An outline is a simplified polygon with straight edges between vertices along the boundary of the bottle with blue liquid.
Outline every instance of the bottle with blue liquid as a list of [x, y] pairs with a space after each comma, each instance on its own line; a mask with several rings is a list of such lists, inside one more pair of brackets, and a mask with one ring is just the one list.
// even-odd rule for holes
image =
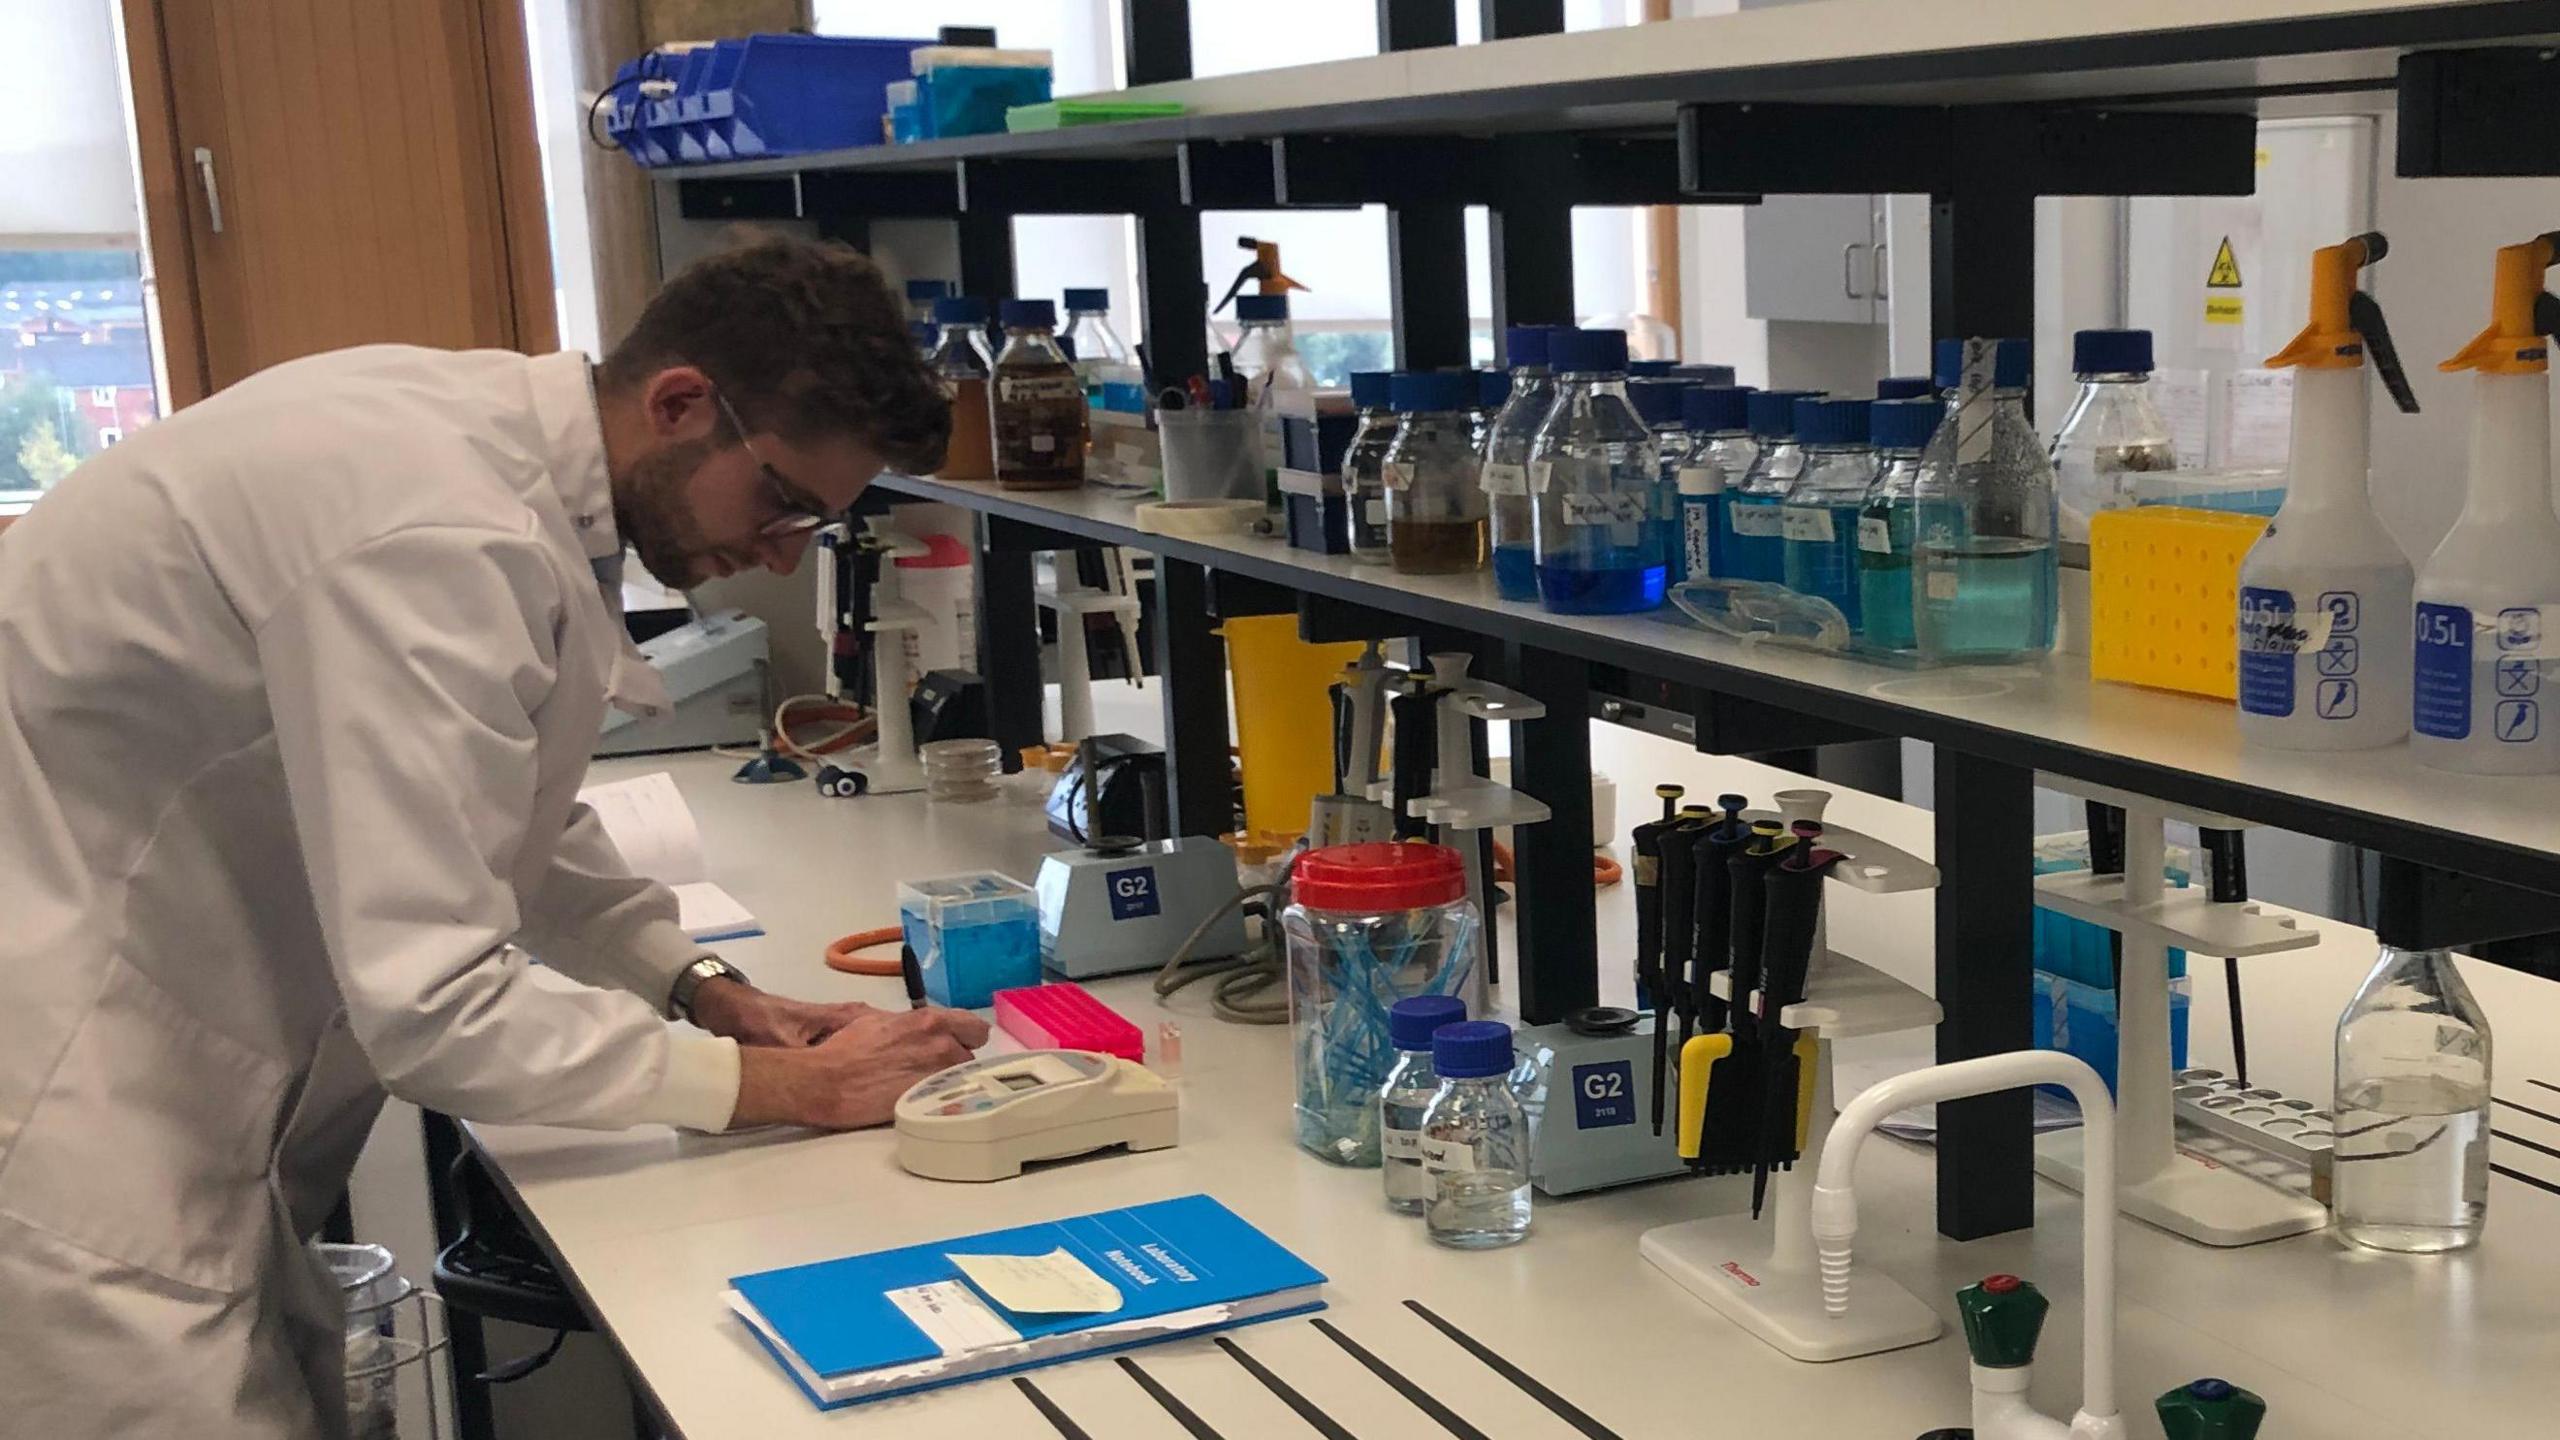
[[1916, 491], [1922, 453], [1943, 416], [1944, 404], [1935, 398], [1881, 400], [1869, 407], [1870, 439], [1877, 456], [1878, 474], [1859, 512], [1857, 539], [1857, 559], [1863, 636], [1870, 646], [1904, 652], [1916, 646], [1912, 607], [1912, 568]]
[[2024, 408], [2032, 369], [2029, 343], [2024, 339], [1962, 340], [1953, 365], [1941, 354], [1940, 379], [1957, 376], [1957, 397], [1925, 450], [1917, 482], [1913, 609], [1916, 647], [1924, 657], [1939, 662], [1987, 662], [2038, 657], [2053, 647], [2057, 607], [2057, 502], [2054, 470]]
[[1675, 479], [1680, 502], [1680, 543], [1671, 560], [1678, 580], [1723, 578], [1728, 572], [1722, 550], [1727, 494], [1744, 482], [1759, 449], [1747, 423], [1747, 399], [1753, 387], [1697, 385], [1682, 396], [1683, 416], [1689, 439], [1688, 448], [1680, 458]]
[[1557, 393], [1529, 452], [1539, 599], [1552, 612], [1576, 614], [1629, 613], [1657, 608], [1664, 598], [1667, 567], [1659, 505], [1659, 460], [1648, 429], [1626, 395], [1626, 337], [1621, 331], [1562, 329], [1550, 337], [1549, 356]]
[[1877, 473], [1868, 435], [1870, 401], [1852, 399], [1799, 400], [1795, 409], [1798, 438], [1805, 451], [1805, 464], [1782, 509], [1782, 572], [1785, 585], [1794, 592], [1827, 600], [1840, 609], [1855, 634], [1861, 630], [1861, 597], [1857, 565], [1857, 527], [1862, 508]]
[[1746, 402], [1747, 422], [1759, 447], [1742, 485], [1728, 490], [1723, 551], [1728, 572], [1721, 578], [1784, 583], [1782, 508], [1805, 459], [1794, 432], [1796, 401], [1821, 397], [1822, 391], [1766, 390], [1753, 393]]
[[1492, 562], [1498, 595], [1505, 600], [1535, 601], [1538, 597], [1528, 454], [1554, 398], [1555, 387], [1548, 361], [1549, 339], [1556, 326], [1526, 325], [1507, 327], [1504, 350], [1510, 365], [1509, 393], [1489, 429], [1479, 481], [1489, 501]]
[[1656, 508], [1657, 519], [1663, 530], [1662, 550], [1672, 576], [1679, 570], [1681, 512], [1679, 502], [1678, 469], [1689, 442], [1682, 409], [1682, 398], [1690, 384], [1668, 372], [1659, 376], [1629, 379], [1628, 388], [1630, 402], [1652, 435], [1659, 463]]

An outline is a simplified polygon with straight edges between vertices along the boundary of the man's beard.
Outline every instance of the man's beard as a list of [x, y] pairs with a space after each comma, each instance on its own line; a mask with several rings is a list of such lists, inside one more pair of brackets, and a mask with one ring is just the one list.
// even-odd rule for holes
[[692, 511], [686, 491], [694, 472], [719, 447], [707, 439], [668, 445], [637, 460], [621, 484], [616, 487], [616, 522], [622, 538], [633, 550], [646, 570], [661, 584], [676, 591], [690, 589], [707, 577], [700, 572], [702, 559], [711, 549]]

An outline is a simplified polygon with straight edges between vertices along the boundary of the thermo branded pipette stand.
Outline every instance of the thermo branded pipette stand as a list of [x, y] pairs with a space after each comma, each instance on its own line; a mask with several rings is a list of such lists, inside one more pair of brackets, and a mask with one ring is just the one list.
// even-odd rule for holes
[[[2306, 1190], [2284, 1188], [2289, 1168], [2227, 1141], [2183, 1146], [2176, 1135], [2170, 1041], [2167, 951], [2182, 946], [2193, 956], [2251, 957], [2316, 945], [2318, 932], [2244, 901], [2214, 901], [2202, 887], [2170, 888], [2164, 882], [2164, 823], [2173, 818], [2211, 830], [2241, 830], [2246, 822], [2058, 776], [2039, 774], [2038, 783], [2119, 807], [2126, 813], [2123, 873], [2063, 872], [2036, 877], [2038, 904], [2122, 935], [2115, 1141], [2122, 1210], [2140, 1220], [2203, 1244], [2231, 1248], [2318, 1230], [2327, 1224], [2327, 1209]], [[2075, 1190], [2085, 1190], [2092, 1131], [2086, 1127], [2043, 1134], [2035, 1140], [2037, 1173]]]
[[[1742, 1212], [1653, 1228], [1640, 1238], [1640, 1254], [1709, 1306], [1784, 1354], [1803, 1361], [1833, 1361], [1925, 1343], [1942, 1332], [1937, 1311], [1891, 1280], [1876, 1276], [1861, 1283], [1858, 1306], [1846, 1314], [1827, 1313], [1811, 1223], [1811, 1198], [1834, 1108], [1834, 1041], [1934, 1026], [1942, 1016], [1936, 1000], [1885, 974], [1827, 947], [1827, 897], [1803, 1001], [1784, 1007], [1779, 1019], [1788, 1029], [1815, 1033], [1818, 1045], [1808, 1143], [1795, 1165], [1772, 1176], [1772, 1216], [1764, 1221]], [[1884, 842], [1825, 822], [1818, 843], [1848, 857], [1828, 873], [1836, 885], [1880, 895], [1935, 888], [1937, 868]], [[1782, 792], [1779, 811], [1746, 811], [1745, 819], [1818, 819], [1828, 794], [1818, 791]], [[1716, 995], [1739, 1004], [1750, 998], [1730, 996], [1730, 971], [1717, 971], [1710, 983]]]
[[911, 711], [907, 701], [917, 679], [905, 645], [907, 634], [931, 624], [931, 617], [903, 596], [897, 558], [929, 555], [927, 543], [891, 530], [890, 516], [871, 516], [856, 543], [880, 555], [879, 573], [871, 589], [871, 615], [862, 625], [871, 638], [876, 739], [873, 745], [854, 752], [843, 764], [863, 776], [863, 791], [872, 794], [909, 793], [924, 788], [923, 770], [916, 754]]

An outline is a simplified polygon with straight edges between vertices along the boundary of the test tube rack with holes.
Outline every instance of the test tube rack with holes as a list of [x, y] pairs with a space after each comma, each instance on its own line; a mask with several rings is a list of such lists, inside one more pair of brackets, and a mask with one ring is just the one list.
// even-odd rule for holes
[[2328, 1200], [2335, 1138], [2333, 1113], [2266, 1087], [2246, 1085], [2216, 1069], [2197, 1067], [2177, 1071], [2173, 1095], [2177, 1119], [2235, 1144], [2279, 1158], [2308, 1177], [2309, 1194], [2324, 1205]]
[[[1861, 1275], [1858, 1304], [1843, 1316], [1826, 1313], [1811, 1226], [1811, 1195], [1835, 1112], [1834, 1041], [1936, 1026], [1942, 1016], [1938, 1003], [1927, 995], [1828, 946], [1827, 911], [1839, 888], [1881, 895], [1935, 888], [1940, 876], [1933, 865], [1861, 832], [1824, 824], [1818, 843], [1847, 857], [1831, 871], [1804, 998], [1779, 1012], [1782, 1025], [1817, 1037], [1814, 1088], [1805, 1148], [1793, 1166], [1772, 1176], [1770, 1216], [1720, 1215], [1657, 1227], [1640, 1237], [1640, 1254], [1697, 1298], [1783, 1354], [1808, 1362], [1826, 1362], [1923, 1344], [1942, 1332], [1937, 1310], [1884, 1275]], [[1744, 819], [1819, 820], [1829, 797], [1827, 791], [1781, 791], [1774, 810], [1746, 810]], [[1715, 994], [1739, 1005], [1754, 998], [1731, 995], [1730, 972], [1718, 970], [1710, 981]]]
[[[2222, 1129], [2180, 1137], [2170, 1051], [2167, 952], [2181, 946], [2193, 956], [2244, 958], [2313, 946], [2319, 932], [2245, 900], [2216, 902], [2204, 888], [2168, 889], [2163, 878], [2166, 822], [2175, 818], [2207, 830], [2244, 830], [2246, 822], [2068, 778], [2039, 774], [2038, 783], [2123, 809], [2126, 818], [2122, 873], [2075, 871], [2036, 876], [2037, 904], [2117, 932], [2122, 937], [2115, 1137], [2120, 1207], [2127, 1215], [2205, 1245], [2237, 1247], [2314, 1231], [2327, 1225], [2327, 1211], [2302, 1174], [2256, 1138], [2244, 1144]], [[2084, 1133], [2077, 1129], [2045, 1133], [2035, 1139], [2037, 1172], [2076, 1191], [2084, 1188]]]

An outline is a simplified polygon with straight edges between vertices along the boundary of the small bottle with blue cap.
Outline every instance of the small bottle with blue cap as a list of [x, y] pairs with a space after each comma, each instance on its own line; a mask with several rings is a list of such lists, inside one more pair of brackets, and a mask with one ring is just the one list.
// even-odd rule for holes
[[1509, 393], [1493, 422], [1485, 446], [1479, 482], [1489, 502], [1489, 538], [1497, 592], [1504, 600], [1535, 601], [1538, 597], [1529, 464], [1531, 447], [1554, 400], [1555, 382], [1549, 363], [1550, 337], [1565, 326], [1515, 325], [1505, 331], [1504, 350], [1509, 367]]
[[1392, 568], [1405, 574], [1449, 574], [1475, 571], [1485, 564], [1488, 507], [1472, 442], [1468, 411], [1476, 396], [1476, 379], [1465, 371], [1399, 371], [1390, 380], [1391, 407], [1403, 417], [1380, 467], [1387, 506], [1387, 538]]
[[1876, 401], [1869, 409], [1870, 439], [1878, 460], [1878, 475], [1858, 513], [1857, 560], [1864, 640], [1872, 647], [1905, 652], [1915, 645], [1912, 612], [1912, 570], [1915, 496], [1922, 452], [1943, 417], [1943, 404], [1934, 397]]
[[1803, 390], [1766, 390], [1753, 393], [1746, 401], [1747, 424], [1759, 445], [1750, 469], [1739, 486], [1729, 486], [1726, 503], [1727, 529], [1722, 550], [1728, 567], [1720, 578], [1783, 584], [1783, 507], [1804, 464], [1804, 452], [1796, 436], [1795, 406], [1799, 400], [1821, 398], [1823, 392]]
[[1652, 610], [1662, 603], [1667, 575], [1666, 529], [1659, 515], [1659, 460], [1649, 431], [1627, 399], [1626, 335], [1616, 330], [1569, 329], [1550, 337], [1550, 363], [1557, 376], [1557, 395], [1531, 448], [1528, 479], [1533, 493], [1539, 599], [1550, 612], [1572, 614], [1615, 614]]
[[1084, 482], [1089, 420], [1083, 381], [1057, 340], [1055, 305], [1044, 299], [1004, 299], [999, 312], [1006, 338], [993, 370], [993, 441], [996, 478], [1003, 489], [1048, 490], [1080, 487]]
[[1729, 493], [1743, 483], [1760, 448], [1748, 425], [1747, 401], [1754, 387], [1697, 383], [1682, 393], [1682, 414], [1688, 442], [1674, 472], [1681, 513], [1679, 543], [1672, 558], [1675, 581], [1727, 577], [1723, 553], [1724, 511]]
[[1349, 554], [1356, 560], [1383, 565], [1390, 560], [1387, 536], [1387, 503], [1383, 479], [1383, 460], [1396, 435], [1400, 418], [1392, 407], [1392, 374], [1384, 371], [1352, 371], [1347, 382], [1356, 415], [1355, 428], [1343, 452], [1339, 470], [1347, 508]]
[[1854, 634], [1861, 630], [1861, 599], [1856, 562], [1856, 533], [1859, 515], [1877, 473], [1868, 438], [1870, 401], [1826, 398], [1799, 401], [1796, 407], [1798, 436], [1807, 460], [1782, 509], [1782, 574], [1785, 585], [1799, 594], [1824, 599], [1839, 608]]
[[1440, 1088], [1441, 1078], [1433, 1064], [1432, 1039], [1440, 1028], [1466, 1020], [1466, 1005], [1459, 996], [1434, 994], [1407, 997], [1396, 1002], [1389, 1012], [1390, 1042], [1399, 1054], [1383, 1085], [1380, 1097], [1380, 1129], [1383, 1181], [1387, 1208], [1401, 1214], [1422, 1215], [1434, 1193], [1432, 1176], [1423, 1165], [1421, 1143], [1424, 1114]]
[[941, 479], [982, 481], [994, 478], [990, 382], [994, 361], [987, 348], [984, 330], [990, 313], [985, 299], [946, 295], [931, 302], [937, 331], [929, 362], [951, 403], [950, 431], [942, 467], [934, 473]]
[[1677, 574], [1680, 545], [1680, 521], [1678, 469], [1690, 445], [1681, 400], [1691, 384], [1671, 374], [1667, 366], [1661, 373], [1629, 378], [1629, 401], [1652, 435], [1658, 459], [1655, 516], [1663, 532], [1662, 547], [1670, 573]]
[[1531, 1226], [1528, 1124], [1509, 1080], [1515, 1057], [1510, 1027], [1492, 1021], [1464, 1021], [1439, 1027], [1432, 1034], [1432, 1063], [1442, 1082], [1421, 1120], [1420, 1150], [1434, 1189], [1424, 1213], [1429, 1235], [1435, 1242], [1459, 1249], [1485, 1249], [1512, 1245], [1527, 1237]]
[[1913, 606], [1916, 648], [1927, 661], [1955, 663], [2008, 661], [2040, 657], [2053, 648], [2057, 607], [2057, 513], [2053, 467], [2024, 407], [2031, 375], [2031, 348], [2023, 338], [1940, 341], [1937, 379], [1957, 393], [1924, 453], [1917, 484]]

